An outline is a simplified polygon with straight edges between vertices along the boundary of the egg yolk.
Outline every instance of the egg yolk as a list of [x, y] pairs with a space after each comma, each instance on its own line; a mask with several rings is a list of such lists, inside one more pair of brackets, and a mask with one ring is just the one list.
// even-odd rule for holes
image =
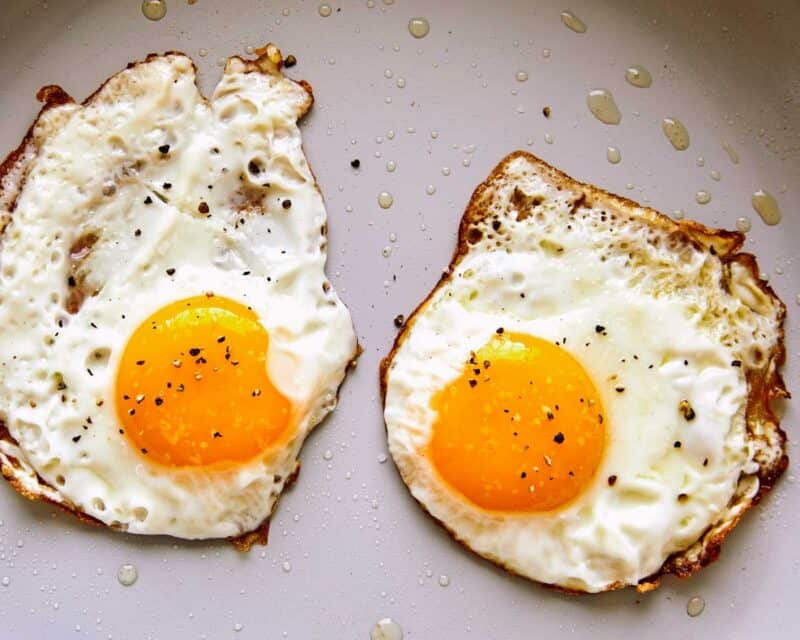
[[521, 334], [505, 334], [498, 328], [498, 333], [479, 351], [472, 353], [460, 376], [433, 396], [431, 407], [437, 412], [428, 453], [438, 474], [453, 488], [479, 507], [489, 511], [534, 512], [556, 509], [578, 496], [591, 480], [600, 463], [605, 443], [605, 416], [597, 390], [579, 362], [563, 348], [539, 338]]
[[119, 364], [115, 392], [116, 408], [122, 431], [141, 454], [162, 464], [177, 467], [245, 462], [276, 444], [286, 432], [292, 420], [292, 404], [273, 384], [267, 373], [268, 334], [251, 309], [224, 297], [208, 295], [181, 300], [159, 310], [144, 321], [129, 339]]

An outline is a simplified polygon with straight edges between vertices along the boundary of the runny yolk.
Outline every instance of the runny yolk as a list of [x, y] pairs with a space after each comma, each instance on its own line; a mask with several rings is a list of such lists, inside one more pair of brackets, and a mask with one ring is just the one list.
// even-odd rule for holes
[[542, 339], [522, 334], [504, 334], [496, 335], [467, 362], [460, 376], [434, 395], [431, 406], [437, 412], [428, 454], [440, 476], [453, 488], [479, 507], [489, 511], [534, 512], [556, 509], [578, 496], [591, 480], [600, 463], [605, 443], [605, 416], [599, 395], [580, 363], [564, 349]]
[[115, 392], [116, 408], [122, 431], [143, 455], [162, 464], [177, 467], [244, 462], [263, 452], [279, 441], [292, 421], [292, 404], [273, 385], [267, 373], [268, 334], [252, 310], [232, 300], [218, 296], [198, 296], [173, 303], [157, 311], [138, 327], [127, 343], [118, 368]]

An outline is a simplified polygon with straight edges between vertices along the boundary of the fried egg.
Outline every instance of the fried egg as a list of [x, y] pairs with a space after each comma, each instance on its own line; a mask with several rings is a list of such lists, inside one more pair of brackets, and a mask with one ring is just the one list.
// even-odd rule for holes
[[435, 289], [411, 316], [381, 368], [389, 449], [412, 495], [464, 545], [514, 573], [567, 590], [593, 593], [635, 584], [641, 591], [656, 587], [661, 573], [690, 574], [716, 557], [722, 540], [746, 510], [768, 490], [786, 466], [785, 437], [768, 402], [786, 394], [778, 370], [783, 361], [783, 304], [759, 277], [754, 257], [740, 253], [742, 234], [708, 229], [694, 222], [675, 222], [657, 212], [575, 181], [529, 154], [518, 152], [506, 157], [474, 194], [462, 221], [456, 256]]
[[22, 145], [2, 166], [4, 228], [0, 261], [0, 409], [4, 426], [0, 448], [3, 473], [23, 495], [48, 499], [88, 519], [134, 533], [196, 538], [231, 537], [241, 548], [266, 539], [266, 524], [280, 494], [297, 471], [299, 450], [306, 436], [336, 405], [338, 388], [358, 348], [349, 314], [326, 278], [326, 208], [304, 154], [297, 122], [313, 104], [310, 87], [282, 76], [280, 52], [270, 45], [255, 62], [231, 57], [210, 102], [197, 91], [193, 61], [181, 54], [151, 56], [112, 77], [83, 104], [77, 104], [56, 86], [41, 90], [46, 106]]

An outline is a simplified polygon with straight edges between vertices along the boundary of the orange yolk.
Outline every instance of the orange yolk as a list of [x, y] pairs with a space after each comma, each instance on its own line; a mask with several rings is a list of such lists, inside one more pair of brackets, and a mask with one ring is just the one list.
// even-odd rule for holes
[[459, 377], [436, 394], [431, 406], [437, 413], [428, 454], [440, 476], [453, 488], [479, 507], [489, 511], [534, 512], [556, 509], [576, 497], [590, 482], [601, 461], [605, 443], [605, 416], [597, 390], [579, 363], [563, 348], [538, 338], [521, 334], [505, 334], [497, 335], [472, 356]]
[[122, 431], [143, 455], [162, 464], [176, 467], [245, 462], [277, 443], [285, 433], [292, 420], [292, 404], [274, 387], [267, 374], [268, 334], [252, 310], [229, 299], [217, 296], [198, 296], [173, 303], [159, 310], [144, 321], [131, 336], [120, 361], [115, 388], [116, 408]]

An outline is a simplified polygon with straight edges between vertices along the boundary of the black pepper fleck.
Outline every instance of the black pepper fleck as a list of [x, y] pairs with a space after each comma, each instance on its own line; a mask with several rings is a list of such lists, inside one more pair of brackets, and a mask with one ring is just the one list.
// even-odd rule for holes
[[289, 199], [284, 199], [282, 202], [282, 206], [284, 209], [288, 209], [291, 208], [292, 204], [291, 200]]
[[565, 437], [563, 433], [562, 432], [558, 432], [554, 437], [553, 439], [557, 444], [561, 444], [565, 441]]
[[286, 68], [290, 68], [296, 65], [297, 64], [297, 60], [295, 56], [291, 54], [286, 57], [286, 58], [284, 62], [284, 67]]
[[617, 480], [617, 476], [615, 475], [609, 475], [607, 481], [609, 486], [613, 486], [615, 485]]
[[168, 153], [170, 149], [170, 145], [168, 144], [164, 144], [160, 146], [159, 145], [158, 149], [161, 154], [166, 154]]

